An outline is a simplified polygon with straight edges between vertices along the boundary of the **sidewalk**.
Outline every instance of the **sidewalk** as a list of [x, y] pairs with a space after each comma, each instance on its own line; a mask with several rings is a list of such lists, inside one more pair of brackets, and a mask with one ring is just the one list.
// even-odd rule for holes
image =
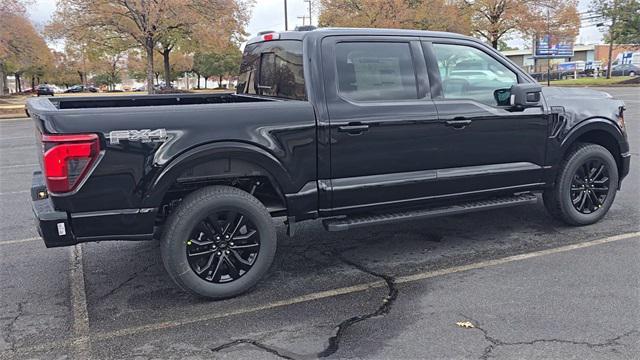
[[22, 104], [0, 104], [0, 119], [26, 118], [25, 107], [24, 103]]

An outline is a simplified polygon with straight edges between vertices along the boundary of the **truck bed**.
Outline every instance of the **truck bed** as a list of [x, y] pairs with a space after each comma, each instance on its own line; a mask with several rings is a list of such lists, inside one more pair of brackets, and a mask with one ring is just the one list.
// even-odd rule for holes
[[177, 94], [155, 95], [99, 96], [69, 97], [53, 97], [47, 99], [59, 110], [68, 109], [103, 108], [113, 108], [130, 107], [153, 106], [187, 105], [202, 104], [235, 103], [258, 102], [273, 101], [273, 99], [268, 99], [230, 93], [218, 93], [214, 94]]

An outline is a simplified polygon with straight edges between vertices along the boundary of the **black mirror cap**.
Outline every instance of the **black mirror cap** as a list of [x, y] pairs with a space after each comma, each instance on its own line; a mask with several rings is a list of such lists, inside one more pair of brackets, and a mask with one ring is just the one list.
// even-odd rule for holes
[[542, 85], [535, 83], [525, 83], [521, 84], [516, 84], [512, 86], [510, 90], [511, 96], [511, 106], [515, 108], [522, 109], [533, 107], [537, 107], [541, 106], [541, 101]]

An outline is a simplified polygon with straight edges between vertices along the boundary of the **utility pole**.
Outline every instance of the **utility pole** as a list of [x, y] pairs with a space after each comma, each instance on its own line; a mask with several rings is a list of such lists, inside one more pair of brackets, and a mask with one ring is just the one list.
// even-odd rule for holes
[[[548, 36], [547, 43], [547, 48], [549, 49], [551, 44], [550, 23], [550, 7], [547, 6], [547, 38]], [[550, 55], [548, 55], [547, 60], [547, 86], [550, 86], [550, 76], [551, 72], [550, 65]]]
[[285, 26], [285, 31], [288, 31], [288, 11], [287, 0], [284, 0], [284, 8]]
[[[305, 26], [306, 24], [306, 19], [309, 18], [305, 15], [306, 16], [298, 16], [297, 18], [302, 20], [302, 26]], [[311, 19], [310, 21], [309, 19], [310, 23], [309, 25], [311, 25]]]
[[309, 11], [309, 25], [312, 25], [312, 0], [304, 0], [304, 2], [308, 3], [309, 7], [308, 9]]

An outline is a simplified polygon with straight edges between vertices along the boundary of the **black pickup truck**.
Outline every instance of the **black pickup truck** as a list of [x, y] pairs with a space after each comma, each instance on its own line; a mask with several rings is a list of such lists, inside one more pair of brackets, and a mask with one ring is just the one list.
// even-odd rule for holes
[[31, 98], [27, 109], [35, 123], [37, 140], [41, 145], [42, 171], [34, 173], [32, 189], [33, 207], [39, 230], [47, 247], [67, 246], [90, 241], [160, 239], [164, 265], [175, 282], [184, 289], [203, 297], [222, 298], [238, 295], [256, 284], [273, 262], [277, 239], [273, 218], [284, 218], [291, 234], [299, 221], [322, 218], [328, 231], [535, 203], [540, 192], [550, 215], [572, 225], [589, 225], [603, 218], [629, 170], [630, 156], [623, 115], [624, 104], [605, 93], [586, 89], [544, 88], [501, 54], [473, 38], [449, 33], [397, 30], [351, 29], [321, 29], [301, 32], [266, 33], [248, 42], [244, 51], [237, 93], [135, 96]]

